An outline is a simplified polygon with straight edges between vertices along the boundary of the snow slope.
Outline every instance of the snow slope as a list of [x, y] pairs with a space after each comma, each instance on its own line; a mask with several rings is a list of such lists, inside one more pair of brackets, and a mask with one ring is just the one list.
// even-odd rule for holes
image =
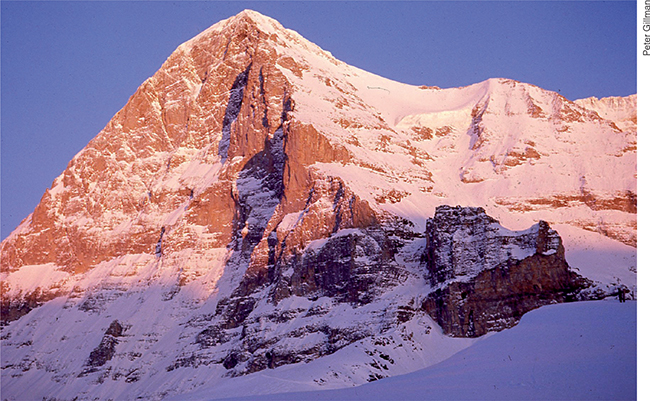
[[288, 393], [258, 397], [246, 397], [236, 398], [220, 397], [218, 391], [187, 394], [184, 400], [305, 400], [414, 400], [636, 400], [636, 302], [620, 303], [614, 300], [545, 306], [525, 315], [518, 326], [486, 337], [442, 362], [415, 372], [347, 389], [302, 393]]

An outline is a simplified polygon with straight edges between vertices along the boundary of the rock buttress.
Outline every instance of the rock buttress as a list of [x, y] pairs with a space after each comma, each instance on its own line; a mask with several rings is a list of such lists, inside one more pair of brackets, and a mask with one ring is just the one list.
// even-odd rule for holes
[[425, 300], [423, 307], [442, 328], [445, 333], [459, 337], [475, 337], [514, 326], [526, 312], [547, 304], [576, 300], [582, 290], [592, 284], [571, 270], [564, 256], [564, 250], [560, 236], [544, 220], [525, 231], [511, 231], [502, 227], [481, 208], [441, 206], [437, 208], [435, 217], [427, 222], [426, 262], [434, 289]]

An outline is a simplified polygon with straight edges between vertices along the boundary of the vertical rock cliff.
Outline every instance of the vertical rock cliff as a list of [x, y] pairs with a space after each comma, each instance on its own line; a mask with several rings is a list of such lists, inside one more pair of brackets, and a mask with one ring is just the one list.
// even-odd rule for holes
[[449, 335], [457, 336], [479, 337], [490, 331], [498, 331], [515, 325], [524, 313], [547, 304], [579, 299], [580, 292], [593, 284], [572, 271], [565, 259], [561, 237], [544, 220], [524, 231], [511, 231], [504, 228], [481, 208], [439, 206], [433, 219], [427, 221], [427, 242], [426, 251], [427, 265], [434, 290], [425, 301], [425, 309]]

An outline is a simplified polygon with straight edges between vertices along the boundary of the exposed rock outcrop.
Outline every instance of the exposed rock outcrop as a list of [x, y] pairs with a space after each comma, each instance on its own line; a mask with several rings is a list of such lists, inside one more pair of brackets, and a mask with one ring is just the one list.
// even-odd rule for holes
[[5, 282], [0, 283], [0, 288], [3, 294], [0, 300], [0, 326], [8, 324], [8, 323], [21, 317], [30, 312], [31, 310], [40, 306], [46, 302], [55, 298], [64, 295], [59, 291], [55, 290], [51, 291], [44, 291], [39, 287], [19, 297], [11, 298], [5, 295], [8, 287]]
[[115, 349], [119, 341], [118, 338], [122, 336], [124, 328], [122, 326], [117, 320], [113, 320], [107, 329], [100, 343], [90, 354], [85, 364], [89, 369], [84, 373], [86, 373], [102, 366], [112, 359], [115, 353]]
[[[326, 238], [311, 241], [306, 248], [282, 246], [278, 247], [280, 254], [275, 263], [266, 267], [266, 278], [257, 280], [244, 278], [234, 296], [223, 300], [218, 304], [212, 321], [216, 323], [201, 331], [195, 339], [202, 349], [227, 344], [230, 351], [227, 357], [220, 362], [235, 376], [286, 364], [312, 360], [335, 351], [363, 338], [373, 335], [373, 328], [358, 326], [352, 327], [338, 326], [339, 322], [320, 322], [319, 317], [333, 312], [336, 305], [347, 304], [355, 308], [371, 303], [384, 292], [404, 281], [409, 274], [397, 265], [394, 258], [396, 246], [379, 225], [363, 229], [349, 228], [338, 230]], [[322, 306], [308, 308], [295, 308], [281, 312], [267, 309], [269, 303], [276, 306], [284, 300], [291, 297], [304, 300], [310, 303], [325, 300]], [[266, 328], [269, 324], [282, 325], [292, 320], [292, 331], [274, 333]], [[307, 336], [317, 337], [321, 340], [303, 345], [301, 339]], [[192, 364], [207, 363], [195, 354]], [[179, 360], [170, 369], [185, 365], [183, 360]], [[385, 324], [389, 325], [399, 320], [392, 316]], [[281, 343], [296, 342], [295, 346], [288, 348]]]
[[542, 221], [527, 230], [515, 232], [505, 229], [481, 208], [440, 206], [436, 210], [434, 218], [427, 221], [427, 240], [426, 253], [427, 265], [434, 290], [423, 304], [425, 309], [449, 335], [463, 337], [476, 337], [491, 331], [497, 331], [514, 326], [525, 312], [547, 304], [575, 300], [579, 297], [580, 291], [588, 287], [591, 283], [571, 270], [565, 259], [561, 238], [546, 222]]

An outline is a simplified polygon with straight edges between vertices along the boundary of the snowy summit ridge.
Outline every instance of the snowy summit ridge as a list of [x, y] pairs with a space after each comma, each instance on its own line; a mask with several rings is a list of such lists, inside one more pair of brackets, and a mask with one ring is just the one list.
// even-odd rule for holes
[[[572, 101], [536, 86], [507, 79], [492, 79], [462, 88], [419, 87], [395, 82], [346, 64], [267, 16], [248, 10], [215, 25], [178, 47], [93, 140], [71, 160], [35, 209], [2, 244], [0, 266], [2, 285], [2, 398], [111, 399], [160, 399], [215, 387], [224, 396], [345, 387], [430, 366], [469, 346], [480, 333], [512, 326], [519, 318], [464, 310], [470, 306], [489, 308], [479, 287], [494, 268], [473, 260], [472, 279], [447, 286], [473, 286], [465, 299], [453, 292], [434, 294], [436, 267], [421, 262], [430, 235], [425, 222], [443, 205], [481, 206], [491, 233], [526, 232], [528, 242], [558, 235], [556, 252], [508, 245], [518, 258], [503, 258], [510, 275], [535, 276], [548, 267], [554, 276], [538, 283], [521, 281], [522, 292], [533, 286], [552, 302], [609, 295], [621, 288], [636, 292], [636, 97]], [[485, 237], [460, 232], [457, 243], [479, 250]], [[261, 387], [241, 385], [263, 374], [282, 379]], [[541, 305], [535, 296], [524, 300], [532, 309]], [[439, 301], [458, 308], [443, 311]]]

